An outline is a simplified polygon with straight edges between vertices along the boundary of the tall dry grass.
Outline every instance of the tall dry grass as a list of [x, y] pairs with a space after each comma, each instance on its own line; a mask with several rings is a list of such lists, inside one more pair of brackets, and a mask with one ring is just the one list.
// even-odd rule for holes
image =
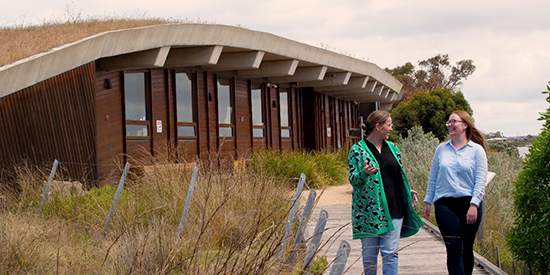
[[81, 40], [87, 37], [108, 31], [172, 23], [191, 23], [186, 20], [138, 17], [136, 18], [127, 18], [107, 17], [83, 19], [75, 19], [73, 15], [71, 18], [46, 21], [39, 25], [35, 26], [22, 23], [9, 26], [4, 26], [0, 27], [0, 67], [27, 58], [36, 54], [42, 53], [63, 45]]
[[46, 173], [30, 169], [23, 169], [17, 178], [18, 190], [2, 190], [6, 207], [0, 213], [0, 244], [0, 273], [7, 274], [223, 274], [261, 274], [300, 273], [301, 266], [299, 261], [290, 267], [283, 264], [291, 253], [287, 250], [282, 259], [278, 257], [287, 215], [291, 205], [289, 186], [296, 185], [284, 180], [259, 176], [249, 171], [235, 175], [212, 169], [200, 169], [187, 221], [182, 235], [178, 235], [178, 228], [189, 186], [191, 171], [183, 165], [158, 163], [137, 174], [133, 174], [128, 178], [107, 234], [103, 237], [102, 232], [116, 189], [111, 186], [93, 189], [80, 195], [53, 193], [40, 213], [39, 206]]

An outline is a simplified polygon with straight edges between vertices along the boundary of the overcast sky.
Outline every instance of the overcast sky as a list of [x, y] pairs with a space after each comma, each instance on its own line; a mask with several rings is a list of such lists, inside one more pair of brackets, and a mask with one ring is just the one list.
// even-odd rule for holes
[[537, 120], [539, 114], [549, 107], [542, 92], [550, 80], [550, 0], [465, 0], [457, 1], [423, 0], [419, 1], [403, 0], [355, 0], [351, 1], [303, 0], [251, 0], [243, 1], [221, 0], [204, 1], [168, 0], [157, 1], [79, 0], [17, 0], [1, 6], [0, 13], [0, 26], [38, 24], [45, 21], [60, 20], [78, 16], [83, 19], [109, 17], [158, 18], [187, 20], [191, 22], [225, 24], [270, 33], [372, 62], [383, 68], [392, 68], [410, 62], [417, 67], [417, 62], [441, 54], [449, 54], [452, 63], [465, 59], [472, 59], [477, 68], [473, 75], [467, 79], [461, 89], [473, 108], [476, 125], [486, 133], [499, 131], [507, 136], [539, 134], [543, 123]]

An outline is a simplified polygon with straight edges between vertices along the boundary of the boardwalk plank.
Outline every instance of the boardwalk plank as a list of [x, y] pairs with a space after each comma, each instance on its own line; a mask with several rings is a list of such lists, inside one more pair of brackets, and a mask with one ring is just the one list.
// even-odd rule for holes
[[[434, 275], [439, 274], [447, 274], [446, 265], [446, 256], [445, 247], [441, 239], [427, 227], [423, 227], [417, 234], [408, 238], [401, 239], [400, 243], [399, 260], [399, 274], [415, 275], [418, 274], [430, 274]], [[338, 205], [336, 206], [329, 206], [317, 207], [314, 211], [306, 230], [306, 238], [310, 237], [313, 231], [320, 209], [324, 209], [329, 212], [329, 216], [325, 232], [323, 232], [322, 241], [324, 245], [321, 250], [321, 255], [326, 255], [329, 263], [335, 258], [337, 250], [341, 240], [347, 240], [351, 246], [351, 251], [346, 265], [345, 274], [363, 274], [361, 255], [361, 244], [359, 240], [353, 240], [352, 236], [350, 220], [351, 217], [349, 205]], [[474, 274], [491, 274], [481, 267], [476, 265], [474, 269]], [[381, 268], [378, 268], [378, 274], [382, 274]], [[326, 273], [330, 274], [330, 266]], [[379, 264], [383, 261], [379, 257]]]

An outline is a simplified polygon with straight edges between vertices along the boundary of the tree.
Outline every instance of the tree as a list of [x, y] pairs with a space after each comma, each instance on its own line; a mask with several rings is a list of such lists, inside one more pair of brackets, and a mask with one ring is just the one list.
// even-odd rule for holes
[[[550, 145], [550, 107], [541, 116], [539, 120], [545, 121], [541, 133], [534, 140], [524, 161], [524, 166], [514, 183], [514, 211], [516, 218], [514, 224], [507, 236], [509, 247], [517, 257], [517, 259], [525, 261], [530, 268], [537, 274], [549, 274], [550, 270], [550, 230], [550, 201], [548, 197], [550, 194]], [[550, 104], [550, 81], [544, 94], [548, 94], [546, 101]]]
[[473, 112], [468, 102], [464, 97], [462, 92], [452, 92], [450, 89], [440, 88], [428, 91], [416, 93], [409, 101], [401, 103], [391, 111], [392, 120], [394, 125], [394, 130], [404, 137], [407, 135], [407, 131], [415, 126], [421, 126], [425, 134], [431, 132], [441, 141], [445, 139], [447, 135], [447, 131], [445, 123], [454, 110], [463, 110], [467, 112], [471, 115]]
[[451, 65], [448, 54], [439, 54], [435, 56], [418, 62], [420, 69], [415, 71], [414, 66], [409, 62], [402, 66], [398, 66], [393, 69], [384, 69], [391, 74], [403, 84], [402, 93], [403, 91], [403, 101], [407, 101], [415, 94], [419, 92], [443, 88], [448, 89], [453, 92], [457, 92], [462, 83], [468, 76], [472, 75], [476, 68], [472, 60], [468, 59], [457, 61], [455, 67]]
[[484, 136], [488, 139], [493, 138], [502, 138], [505, 136], [499, 131], [495, 132], [497, 133], [490, 132]]

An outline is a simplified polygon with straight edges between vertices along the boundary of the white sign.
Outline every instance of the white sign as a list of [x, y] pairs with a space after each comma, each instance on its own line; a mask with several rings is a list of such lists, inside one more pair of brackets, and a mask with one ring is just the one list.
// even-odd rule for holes
[[161, 120], [157, 120], [156, 123], [157, 133], [162, 133], [162, 122]]

